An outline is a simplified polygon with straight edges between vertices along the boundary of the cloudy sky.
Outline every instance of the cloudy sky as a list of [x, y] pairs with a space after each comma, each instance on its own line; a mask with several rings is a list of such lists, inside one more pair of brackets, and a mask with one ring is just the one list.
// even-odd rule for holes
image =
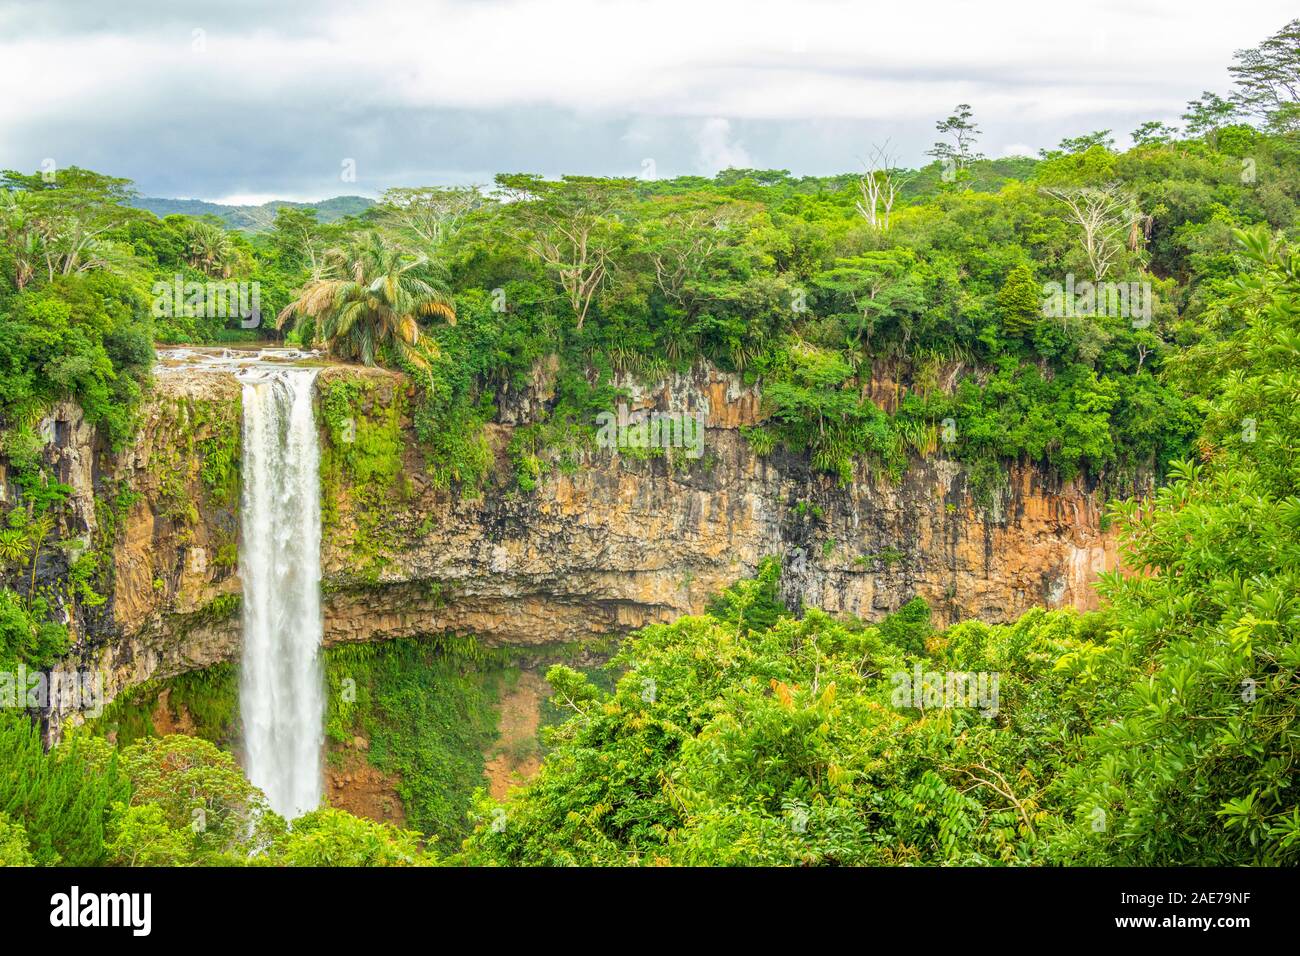
[[270, 198], [313, 200], [341, 194], [375, 195], [389, 185], [486, 183], [496, 171], [671, 176], [745, 165], [821, 175], [855, 169], [872, 145], [887, 142], [903, 163], [918, 164], [935, 137], [933, 124], [960, 101], [973, 104], [986, 156], [1033, 152], [1081, 132], [1111, 127], [1122, 144], [1143, 119], [1176, 121], [1186, 101], [1206, 89], [1226, 93], [1233, 50], [1255, 45], [1296, 15], [1294, 2], [1209, 3], [1204, 0], [1097, 2], [877, 2], [873, 0], [444, 0], [305, 0], [198, 2], [167, 0], [0, 0], [0, 168], [36, 169], [47, 159], [133, 178], [143, 194], [258, 203]]

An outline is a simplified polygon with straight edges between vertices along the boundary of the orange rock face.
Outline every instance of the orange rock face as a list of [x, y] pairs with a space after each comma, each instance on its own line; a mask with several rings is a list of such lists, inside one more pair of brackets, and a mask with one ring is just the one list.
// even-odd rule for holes
[[[553, 470], [532, 493], [517, 490], [506, 450], [515, 429], [537, 419], [553, 399], [554, 364], [541, 363], [528, 388], [499, 396], [499, 415], [487, 434], [498, 464], [487, 488], [477, 498], [433, 486], [404, 409], [398, 416], [404, 447], [401, 472], [382, 496], [382, 508], [363, 515], [355, 488], [326, 486], [324, 506], [330, 515], [322, 545], [326, 644], [451, 632], [475, 634], [486, 644], [542, 644], [604, 637], [704, 609], [711, 597], [773, 555], [783, 563], [783, 594], [790, 606], [817, 605], [829, 611], [877, 619], [919, 594], [941, 624], [969, 617], [1006, 622], [1033, 606], [1093, 608], [1095, 574], [1117, 567], [1116, 542], [1100, 529], [1101, 500], [1082, 483], [1056, 483], [1030, 467], [1013, 472], [1010, 487], [985, 510], [974, 505], [963, 467], [935, 456], [915, 463], [899, 483], [861, 470], [846, 487], [784, 450], [759, 458], [739, 430], [761, 420], [761, 392], [733, 377], [702, 366], [648, 387], [621, 380], [630, 410], [698, 416], [706, 424], [702, 457], [690, 459], [677, 447], [660, 456], [628, 456], [608, 447], [587, 449], [576, 470]], [[104, 456], [93, 494], [129, 486], [115, 538], [112, 600], [99, 620], [84, 628], [65, 666], [105, 670], [110, 697], [126, 686], [239, 656], [238, 572], [234, 560], [239, 496], [216, 496], [203, 479], [204, 454], [214, 437], [240, 419], [239, 384], [227, 373], [174, 371], [159, 378], [133, 449]], [[324, 384], [354, 375], [371, 381], [357, 416], [392, 416], [409, 391], [400, 375], [342, 366], [321, 371]], [[363, 524], [377, 546], [359, 568], [355, 534]], [[81, 513], [94, 514], [94, 501], [80, 501]]]
[[[622, 380], [630, 411], [699, 415], [707, 425], [703, 457], [691, 461], [677, 448], [660, 457], [626, 456], [613, 449], [592, 448], [574, 471], [555, 471], [531, 494], [514, 490], [508, 473], [477, 499], [433, 488], [412, 445], [405, 464], [406, 501], [395, 496], [384, 510], [385, 539], [398, 544], [384, 549], [375, 581], [355, 582], [348, 545], [356, 522], [346, 489], [338, 496], [339, 525], [326, 537], [325, 576], [338, 585], [327, 598], [326, 641], [351, 641], [443, 631], [473, 633], [491, 643], [540, 643], [589, 639], [703, 610], [709, 599], [772, 555], [781, 559], [786, 601], [876, 619], [918, 595], [926, 599], [940, 624], [974, 616], [991, 621], [1011, 620], [1032, 606], [1093, 608], [1095, 573], [1116, 567], [1115, 541], [1100, 530], [1100, 502], [1082, 483], [1052, 483], [1034, 469], [1017, 470], [1004, 494], [986, 510], [974, 506], [962, 467], [938, 457], [916, 462], [899, 484], [863, 472], [844, 488], [830, 477], [812, 472], [802, 457], [779, 452], [765, 459], [754, 454], [739, 429], [760, 421], [760, 391], [716, 370], [700, 368], [648, 387]], [[544, 381], [504, 405], [501, 419], [523, 424], [541, 405]], [[515, 425], [496, 426], [493, 443], [504, 448]]]

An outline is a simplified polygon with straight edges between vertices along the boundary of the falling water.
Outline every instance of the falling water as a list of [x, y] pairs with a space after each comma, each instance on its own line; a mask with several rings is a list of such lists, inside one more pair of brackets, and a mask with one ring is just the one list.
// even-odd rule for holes
[[239, 565], [243, 584], [243, 655], [240, 698], [244, 729], [245, 767], [250, 780], [265, 792], [272, 809], [289, 819], [318, 807], [321, 796], [324, 690], [319, 652], [321, 644], [319, 454], [312, 404], [315, 369], [254, 366], [238, 372], [243, 384], [243, 484]]

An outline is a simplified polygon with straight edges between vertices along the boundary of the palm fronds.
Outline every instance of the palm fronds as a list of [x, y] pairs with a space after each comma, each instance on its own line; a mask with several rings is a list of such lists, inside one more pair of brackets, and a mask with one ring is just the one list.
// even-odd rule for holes
[[453, 300], [439, 281], [425, 277], [433, 274], [426, 256], [413, 256], [389, 242], [378, 232], [367, 233], [348, 246], [327, 251], [320, 277], [305, 285], [301, 294], [277, 316], [277, 328], [294, 315], [314, 318], [316, 339], [338, 357], [371, 365], [385, 357], [421, 368], [428, 367], [428, 346], [421, 343], [420, 317], [434, 317], [454, 325], [456, 316]]

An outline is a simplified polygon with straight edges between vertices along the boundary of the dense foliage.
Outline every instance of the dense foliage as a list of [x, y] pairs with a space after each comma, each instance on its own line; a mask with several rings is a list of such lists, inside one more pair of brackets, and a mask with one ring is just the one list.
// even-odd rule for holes
[[297, 820], [291, 828], [267, 807], [262, 793], [249, 783], [233, 757], [207, 741], [187, 736], [146, 737], [119, 749], [104, 738], [77, 734], [47, 754], [36, 729], [23, 714], [0, 714], [0, 864], [167, 866], [297, 865], [426, 865], [431, 861], [421, 848], [421, 835], [325, 808]]
[[[1262, 231], [1239, 234], [1259, 271], [1235, 283], [1228, 309], [1236, 321], [1229, 337], [1194, 350], [1185, 361], [1212, 372], [1199, 462], [1181, 462], [1154, 497], [1116, 504], [1127, 570], [1103, 578], [1107, 607], [1092, 616], [1034, 610], [1007, 627], [966, 622], [932, 635], [912, 607], [876, 626], [838, 621], [812, 609], [797, 621], [773, 603], [775, 564], [716, 603], [711, 614], [640, 631], [614, 662], [626, 671], [612, 693], [602, 693], [574, 672], [556, 667], [548, 677], [573, 717], [554, 734], [556, 746], [537, 781], [502, 809], [483, 802], [480, 828], [465, 846], [469, 862], [540, 864], [705, 863], [1015, 863], [1293, 865], [1300, 860], [1300, 605], [1296, 600], [1300, 532], [1300, 257]], [[930, 695], [957, 674], [997, 677], [996, 699]], [[900, 679], [931, 687], [899, 698]]]
[[[501, 677], [500, 667], [493, 667], [474, 640], [399, 640], [378, 647], [369, 645], [340, 648], [327, 655], [331, 705], [325, 732], [333, 742], [346, 742], [361, 733], [368, 741], [368, 762], [394, 777], [408, 825], [439, 848], [455, 847], [471, 828], [466, 816], [475, 790], [482, 785], [484, 754], [495, 735], [494, 690]], [[355, 693], [342, 693], [344, 680]]]
[[[331, 697], [330, 736], [366, 733], [376, 765], [400, 777], [412, 832], [322, 809], [287, 826], [224, 750], [194, 736], [153, 736], [123, 717], [119, 742], [76, 731], [50, 753], [20, 709], [0, 711], [0, 864], [155, 865], [424, 865], [465, 835], [457, 862], [550, 864], [877, 863], [1295, 864], [1300, 854], [1297, 727], [1300, 525], [1300, 334], [1298, 21], [1238, 59], [1230, 98], [1208, 93], [1189, 103], [1182, 131], [1147, 122], [1120, 153], [1108, 129], [1071, 138], [1036, 158], [982, 159], [970, 105], [941, 121], [930, 166], [901, 170], [880, 149], [864, 175], [796, 178], [781, 170], [741, 170], [661, 181], [501, 174], [492, 189], [393, 188], [375, 204], [345, 201], [329, 217], [286, 203], [253, 232], [230, 231], [216, 218], [145, 212], [125, 180], [78, 168], [0, 175], [0, 448], [5, 464], [0, 540], [0, 670], [48, 667], [67, 651], [72, 626], [105, 601], [104, 541], [75, 540], [64, 505], [70, 493], [45, 463], [53, 406], [75, 401], [108, 450], [129, 444], [158, 343], [278, 339], [328, 348], [338, 358], [405, 369], [415, 386], [411, 413], [432, 480], [463, 493], [480, 489], [492, 462], [484, 435], [500, 393], [552, 378], [542, 420], [515, 429], [508, 452], [520, 494], [579, 462], [630, 378], [650, 380], [706, 362], [761, 384], [765, 420], [745, 434], [760, 456], [784, 446], [834, 481], [899, 477], [913, 456], [940, 453], [964, 463], [977, 503], [991, 506], [1017, 462], [1127, 496], [1110, 514], [1123, 535], [1126, 573], [1103, 577], [1104, 608], [1094, 615], [1036, 611], [1007, 626], [967, 622], [936, 632], [919, 600], [876, 625], [787, 609], [776, 599], [779, 559], [719, 597], [707, 614], [641, 630], [614, 658], [610, 688], [567, 666], [550, 670], [555, 706], [571, 716], [547, 731], [551, 750], [537, 779], [502, 807], [480, 794], [472, 822], [463, 818], [490, 733], [490, 703], [466, 641], [340, 655], [359, 698]], [[379, 480], [398, 455], [396, 423], [363, 423], [356, 449], [324, 457], [323, 475]], [[228, 675], [190, 682], [199, 726], [228, 729], [234, 713]], [[102, 488], [101, 536], [111, 536], [128, 492]], [[210, 488], [232, 493], [235, 462], [216, 460]], [[321, 417], [331, 433], [341, 424], [326, 392]]]

